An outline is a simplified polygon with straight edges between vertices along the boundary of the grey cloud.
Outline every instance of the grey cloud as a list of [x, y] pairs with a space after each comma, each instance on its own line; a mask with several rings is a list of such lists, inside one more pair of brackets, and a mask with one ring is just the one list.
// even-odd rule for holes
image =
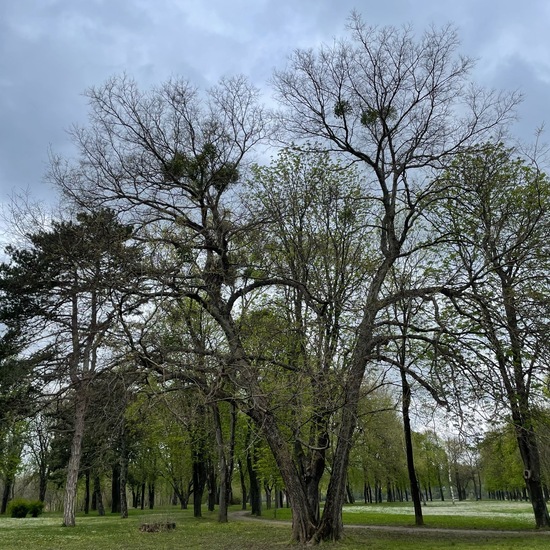
[[199, 0], [20, 0], [0, 3], [0, 203], [11, 190], [30, 187], [45, 198], [53, 193], [40, 183], [46, 167], [48, 146], [61, 153], [71, 153], [70, 142], [64, 130], [73, 123], [86, 123], [86, 102], [81, 93], [88, 87], [101, 84], [106, 78], [125, 71], [145, 87], [160, 83], [173, 75], [187, 78], [200, 87], [211, 86], [220, 76], [242, 73], [264, 89], [274, 67], [282, 67], [291, 51], [297, 47], [314, 47], [343, 34], [347, 18], [355, 6], [367, 23], [379, 25], [413, 23], [419, 31], [432, 22], [438, 25], [451, 21], [458, 26], [465, 52], [473, 56], [489, 55], [496, 71], [490, 74], [482, 70], [488, 63], [480, 62], [478, 74], [491, 86], [521, 87], [527, 96], [521, 111], [525, 126], [518, 127], [522, 131], [535, 119], [544, 119], [544, 96], [548, 94], [548, 86], [518, 52], [514, 60], [500, 58], [498, 43], [504, 33], [529, 33], [536, 30], [541, 48], [549, 48], [549, 37], [541, 31], [548, 19], [548, 8], [543, 0], [533, 0], [528, 11], [510, 0], [501, 0], [496, 11], [477, 0], [450, 3], [437, 0], [389, 0], [385, 3], [348, 0], [337, 2], [313, 0], [213, 0], [206, 2]]

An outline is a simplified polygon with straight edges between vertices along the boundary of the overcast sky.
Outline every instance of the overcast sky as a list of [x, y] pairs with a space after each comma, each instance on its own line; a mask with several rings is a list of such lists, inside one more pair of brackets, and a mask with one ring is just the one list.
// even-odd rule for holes
[[538, 125], [550, 120], [550, 2], [546, 0], [387, 0], [383, 2], [367, 0], [105, 0], [0, 0], [0, 203], [7, 201], [10, 195], [28, 190], [38, 199], [50, 200], [53, 193], [43, 181], [50, 146], [56, 153], [71, 155], [71, 146], [66, 131], [73, 123], [86, 123], [86, 101], [81, 93], [90, 86], [102, 84], [108, 77], [125, 72], [145, 87], [161, 83], [171, 76], [183, 76], [204, 89], [224, 75], [245, 74], [258, 86], [264, 88], [274, 68], [283, 68], [288, 54], [295, 48], [315, 46], [344, 34], [346, 21], [352, 9], [357, 9], [367, 23], [377, 25], [410, 23], [420, 32], [429, 24], [454, 23], [457, 27], [463, 44], [462, 52], [479, 59], [474, 77], [479, 82], [491, 87], [522, 90], [525, 96], [516, 133], [528, 141]]

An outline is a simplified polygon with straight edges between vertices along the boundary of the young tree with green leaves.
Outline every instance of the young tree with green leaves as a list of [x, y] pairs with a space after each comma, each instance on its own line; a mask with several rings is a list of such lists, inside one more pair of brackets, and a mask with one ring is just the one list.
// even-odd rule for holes
[[445, 452], [444, 443], [435, 431], [431, 430], [421, 432], [415, 432], [413, 435], [413, 442], [415, 450], [415, 466], [420, 486], [421, 491], [424, 486], [424, 492], [431, 496], [433, 487], [437, 487], [439, 492], [439, 498], [443, 501], [445, 500], [444, 489], [448, 481], [448, 473], [449, 469], [446, 451]]
[[[287, 407], [280, 408], [279, 421], [293, 436], [294, 457], [307, 493], [309, 506], [316, 522], [320, 516], [320, 483], [325, 472], [333, 421], [341, 406], [339, 374], [345, 362], [346, 350], [353, 338], [349, 327], [370, 272], [370, 263], [363, 258], [369, 230], [363, 222], [373, 204], [362, 200], [356, 171], [337, 162], [325, 151], [320, 150], [306, 154], [295, 148], [281, 150], [269, 166], [255, 167], [247, 200], [249, 205], [264, 222], [261, 227], [263, 239], [256, 242], [252, 259], [259, 267], [289, 282], [287, 286], [271, 289], [264, 299], [263, 309], [259, 311], [252, 306], [250, 334], [246, 340], [250, 351], [264, 362], [285, 390], [280, 394], [273, 388], [272, 408], [284, 401]], [[265, 341], [273, 344], [267, 349]]]
[[480, 398], [490, 398], [494, 404], [496, 414], [500, 416], [509, 411], [523, 463], [525, 482], [529, 491], [537, 528], [550, 528], [550, 520], [544, 496], [540, 454], [534, 412], [537, 404], [543, 397], [542, 390], [547, 379], [547, 336], [550, 298], [548, 280], [550, 269], [550, 182], [544, 173], [501, 143], [486, 143], [459, 155], [438, 182], [450, 198], [438, 208], [434, 221], [447, 241], [444, 269], [454, 271], [462, 278], [465, 288], [460, 294], [448, 297], [447, 310], [442, 318], [442, 341], [456, 351], [456, 356], [440, 357], [442, 365], [449, 362], [468, 382]]
[[525, 488], [525, 481], [523, 477], [523, 465], [517, 444], [517, 440], [512, 425], [508, 424], [499, 429], [493, 429], [486, 433], [480, 444], [481, 471], [485, 490], [494, 498], [502, 498], [517, 492], [521, 493]]
[[364, 385], [358, 411], [357, 428], [354, 435], [353, 447], [350, 456], [350, 465], [348, 475], [348, 481], [351, 489], [361, 487], [365, 500], [369, 502], [382, 502], [384, 491], [388, 501], [395, 500], [395, 489], [400, 490], [407, 486], [405, 445], [404, 446], [402, 421], [397, 412], [397, 399], [392, 396], [387, 387], [372, 382]]

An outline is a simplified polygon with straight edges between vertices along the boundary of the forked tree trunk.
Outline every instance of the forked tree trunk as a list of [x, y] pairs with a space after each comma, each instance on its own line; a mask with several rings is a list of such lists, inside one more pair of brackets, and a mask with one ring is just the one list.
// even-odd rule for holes
[[300, 543], [306, 543], [312, 540], [316, 530], [317, 524], [314, 511], [311, 507], [307, 497], [307, 491], [305, 485], [289, 452], [287, 443], [280, 434], [275, 419], [270, 411], [266, 409], [262, 411], [258, 408], [247, 411], [256, 424], [261, 427], [263, 433], [274, 456], [287, 491], [287, 495], [292, 511], [292, 532], [293, 540]]
[[267, 481], [264, 481], [264, 487], [266, 504], [266, 508], [267, 510], [271, 510], [272, 492], [272, 488]]
[[185, 488], [184, 482], [180, 480], [172, 479], [171, 481], [172, 487], [174, 491], [174, 500], [173, 505], [179, 502], [181, 510], [187, 509], [188, 505], [189, 493], [189, 487]]
[[332, 462], [333, 466], [327, 492], [325, 505], [320, 523], [315, 535], [315, 540], [338, 541], [343, 537], [343, 528], [342, 511], [345, 501], [346, 495], [347, 473], [355, 428], [360, 397], [360, 392], [369, 358], [376, 345], [375, 339], [373, 338], [375, 321], [378, 313], [378, 298], [387, 274], [397, 257], [398, 249], [392, 227], [394, 213], [386, 211], [386, 227], [390, 229], [384, 232], [384, 239], [391, 244], [391, 250], [386, 251], [386, 258], [379, 267], [372, 281], [365, 303], [364, 313], [358, 328], [355, 345], [350, 360], [350, 365], [347, 378], [344, 385], [344, 399], [345, 405], [342, 409], [340, 425], [336, 447]]
[[354, 350], [348, 379], [345, 386], [345, 401], [347, 405], [343, 408], [331, 475], [328, 487], [325, 505], [320, 524], [315, 534], [315, 540], [337, 541], [342, 538], [343, 532], [342, 510], [346, 497], [347, 473], [350, 454], [356, 422], [361, 385], [366, 367], [366, 359], [369, 354], [370, 332], [366, 317], [361, 324], [356, 346]]
[[326, 450], [328, 447], [328, 436], [324, 421], [326, 416], [322, 414], [323, 420], [318, 422], [316, 426], [316, 432], [320, 432], [316, 438], [312, 438], [312, 447], [307, 458], [302, 456], [301, 461], [304, 465], [302, 468], [302, 475], [305, 481], [307, 498], [310, 508], [314, 511], [315, 523], [318, 524], [320, 517], [320, 483], [325, 471], [326, 461]]

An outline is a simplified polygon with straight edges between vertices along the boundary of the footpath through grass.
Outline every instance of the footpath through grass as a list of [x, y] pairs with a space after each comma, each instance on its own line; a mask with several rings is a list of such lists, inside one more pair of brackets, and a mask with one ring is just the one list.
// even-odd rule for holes
[[[63, 528], [61, 514], [46, 514], [39, 518], [16, 519], [0, 517], [0, 549], [5, 550], [20, 550], [24, 547], [34, 550], [167, 550], [190, 549], [229, 550], [258, 550], [298, 548], [290, 542], [290, 525], [278, 520], [290, 517], [287, 509], [277, 510], [277, 521], [273, 519], [274, 511], [265, 511], [264, 518], [260, 520], [234, 515], [228, 524], [217, 524], [216, 513], [205, 512], [202, 519], [192, 518], [192, 510], [163, 509], [150, 512], [132, 510], [128, 519], [122, 520], [115, 514], [103, 517], [78, 515], [76, 528]], [[421, 528], [394, 530], [382, 530], [367, 527], [374, 525], [409, 527], [414, 523], [407, 506], [392, 505], [347, 507], [345, 513], [346, 539], [338, 545], [325, 544], [321, 547], [348, 550], [370, 548], [374, 550], [390, 549], [416, 550], [421, 546], [423, 550], [433, 550], [442, 548], [498, 550], [505, 549], [540, 550], [550, 548], [550, 535], [536, 532], [523, 516], [530, 510], [526, 506], [518, 507], [511, 503], [469, 503], [469, 507], [456, 505], [453, 515], [449, 515], [443, 505], [431, 505], [435, 513], [429, 514], [426, 506], [426, 521], [429, 527], [466, 528], [471, 529], [475, 519], [477, 529], [460, 532], [431, 531]], [[138, 531], [140, 524], [157, 521], [175, 521], [177, 525], [174, 531], [147, 533]], [[523, 529], [522, 533], [489, 534], [481, 529]], [[366, 527], [351, 527], [352, 524]]]

